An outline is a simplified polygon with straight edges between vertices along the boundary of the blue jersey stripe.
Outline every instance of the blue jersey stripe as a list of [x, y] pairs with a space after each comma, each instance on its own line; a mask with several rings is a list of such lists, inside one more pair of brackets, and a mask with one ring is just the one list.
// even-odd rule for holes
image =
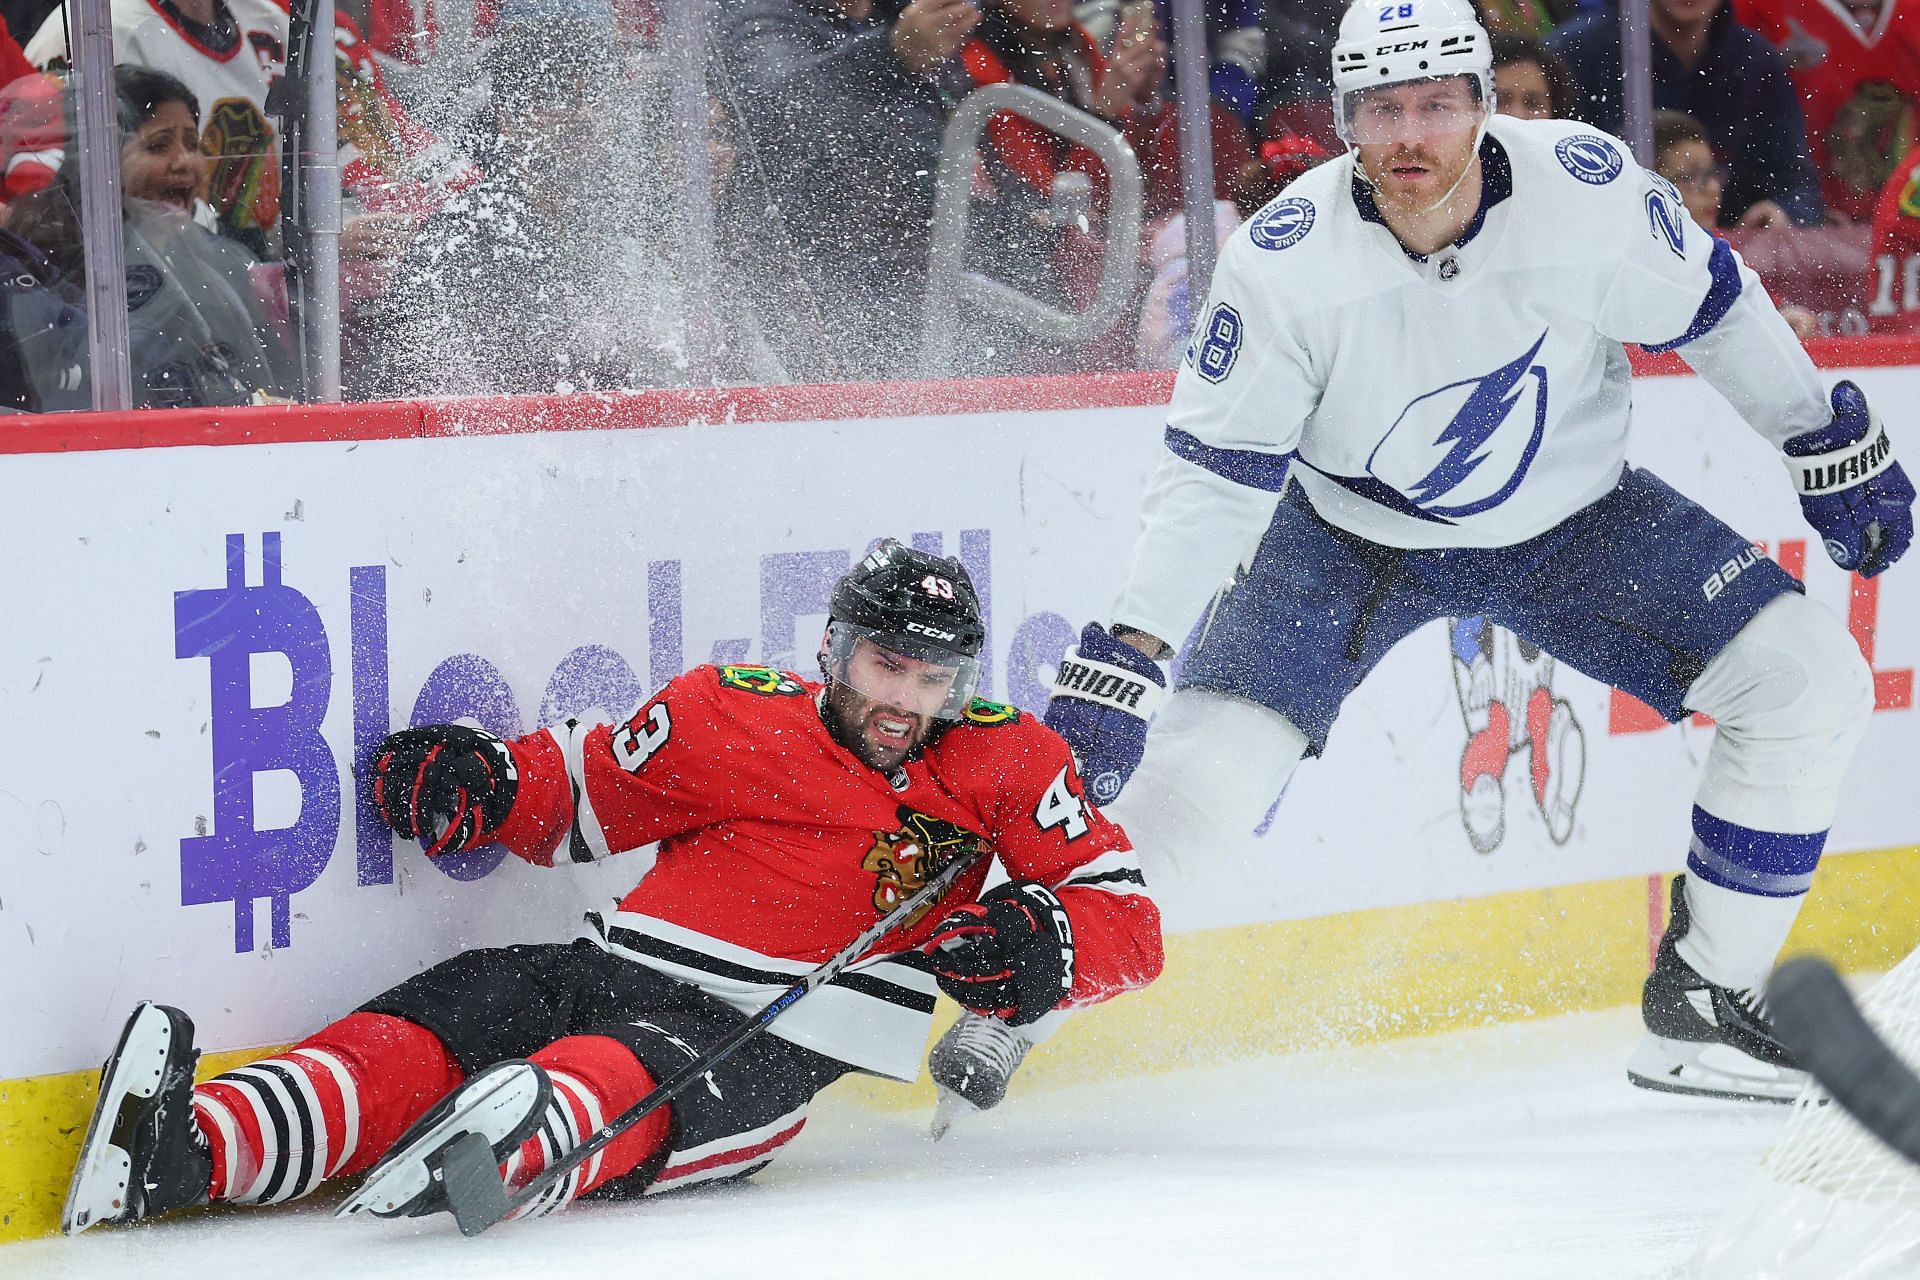
[[1756, 830], [1717, 818], [1695, 805], [1692, 817], [1694, 835], [1687, 862], [1689, 871], [1716, 885], [1760, 896], [1776, 897], [1797, 896], [1808, 892], [1828, 833], [1790, 834]]
[[1191, 434], [1176, 428], [1167, 427], [1165, 437], [1167, 448], [1178, 457], [1232, 482], [1268, 492], [1279, 492], [1284, 486], [1292, 453], [1275, 455], [1258, 451], [1225, 449], [1207, 445]]
[[1715, 235], [1709, 266], [1711, 279], [1710, 286], [1691, 323], [1683, 334], [1669, 342], [1654, 344], [1641, 344], [1644, 350], [1657, 353], [1671, 351], [1708, 333], [1726, 316], [1743, 291], [1738, 264], [1727, 241]]

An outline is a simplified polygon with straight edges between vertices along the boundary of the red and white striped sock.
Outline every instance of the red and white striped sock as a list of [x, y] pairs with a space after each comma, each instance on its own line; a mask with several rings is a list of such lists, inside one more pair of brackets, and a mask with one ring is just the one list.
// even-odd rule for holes
[[212, 1199], [245, 1203], [276, 1203], [305, 1195], [330, 1177], [367, 1168], [430, 1104], [459, 1083], [462, 1075], [437, 1037], [419, 1025], [386, 1015], [358, 1013], [336, 1022], [289, 1051], [219, 1075], [193, 1090], [196, 1121], [208, 1140], [214, 1163]]
[[[655, 1087], [652, 1077], [623, 1043], [604, 1036], [586, 1035], [563, 1038], [531, 1057], [545, 1069], [553, 1085], [553, 1097], [537, 1131], [501, 1168], [510, 1191], [526, 1187], [534, 1178]], [[660, 1149], [670, 1133], [670, 1108], [662, 1108], [635, 1124], [515, 1216], [532, 1217], [554, 1212], [601, 1184], [631, 1172]]]

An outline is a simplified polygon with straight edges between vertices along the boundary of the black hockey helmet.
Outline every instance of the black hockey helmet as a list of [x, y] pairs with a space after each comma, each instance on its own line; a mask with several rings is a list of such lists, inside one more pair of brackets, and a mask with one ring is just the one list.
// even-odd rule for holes
[[826, 648], [822, 655], [823, 671], [830, 680], [846, 680], [846, 662], [858, 640], [865, 639], [895, 654], [955, 670], [955, 676], [937, 717], [955, 720], [971, 699], [978, 675], [978, 656], [986, 638], [979, 600], [967, 570], [957, 558], [940, 557], [887, 538], [872, 549], [837, 583], [831, 597]]

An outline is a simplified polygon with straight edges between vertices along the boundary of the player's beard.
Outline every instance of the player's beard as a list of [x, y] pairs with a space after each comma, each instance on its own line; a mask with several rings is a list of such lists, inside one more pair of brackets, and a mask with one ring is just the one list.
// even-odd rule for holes
[[[830, 680], [821, 702], [821, 716], [830, 736], [868, 767], [886, 774], [897, 769], [932, 737], [935, 726], [932, 718], [886, 706], [866, 697], [844, 683]], [[879, 719], [906, 721], [912, 724], [904, 738], [896, 739], [880, 732], [875, 723]]]
[[[1475, 145], [1468, 146], [1460, 160], [1458, 170], [1440, 191], [1415, 192], [1392, 180], [1392, 171], [1397, 167], [1417, 166], [1445, 180], [1444, 160], [1436, 148], [1415, 144], [1399, 143], [1376, 163], [1360, 162], [1359, 167], [1362, 176], [1374, 193], [1376, 201], [1386, 205], [1397, 215], [1422, 217], [1436, 211], [1452, 199], [1471, 170], [1479, 133], [1477, 128], [1474, 133]], [[1376, 169], [1389, 180], [1383, 182], [1375, 173]]]

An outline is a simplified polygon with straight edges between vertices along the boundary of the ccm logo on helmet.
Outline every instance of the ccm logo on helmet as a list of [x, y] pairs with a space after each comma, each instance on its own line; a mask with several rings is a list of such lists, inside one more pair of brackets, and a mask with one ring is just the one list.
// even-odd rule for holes
[[1376, 47], [1374, 56], [1378, 57], [1387, 55], [1414, 51], [1428, 47], [1429, 41], [1425, 40], [1414, 41], [1391, 44], [1383, 44]]
[[922, 635], [938, 641], [953, 641], [957, 639], [957, 634], [918, 622], [909, 620], [906, 624], [906, 630], [911, 633]]

